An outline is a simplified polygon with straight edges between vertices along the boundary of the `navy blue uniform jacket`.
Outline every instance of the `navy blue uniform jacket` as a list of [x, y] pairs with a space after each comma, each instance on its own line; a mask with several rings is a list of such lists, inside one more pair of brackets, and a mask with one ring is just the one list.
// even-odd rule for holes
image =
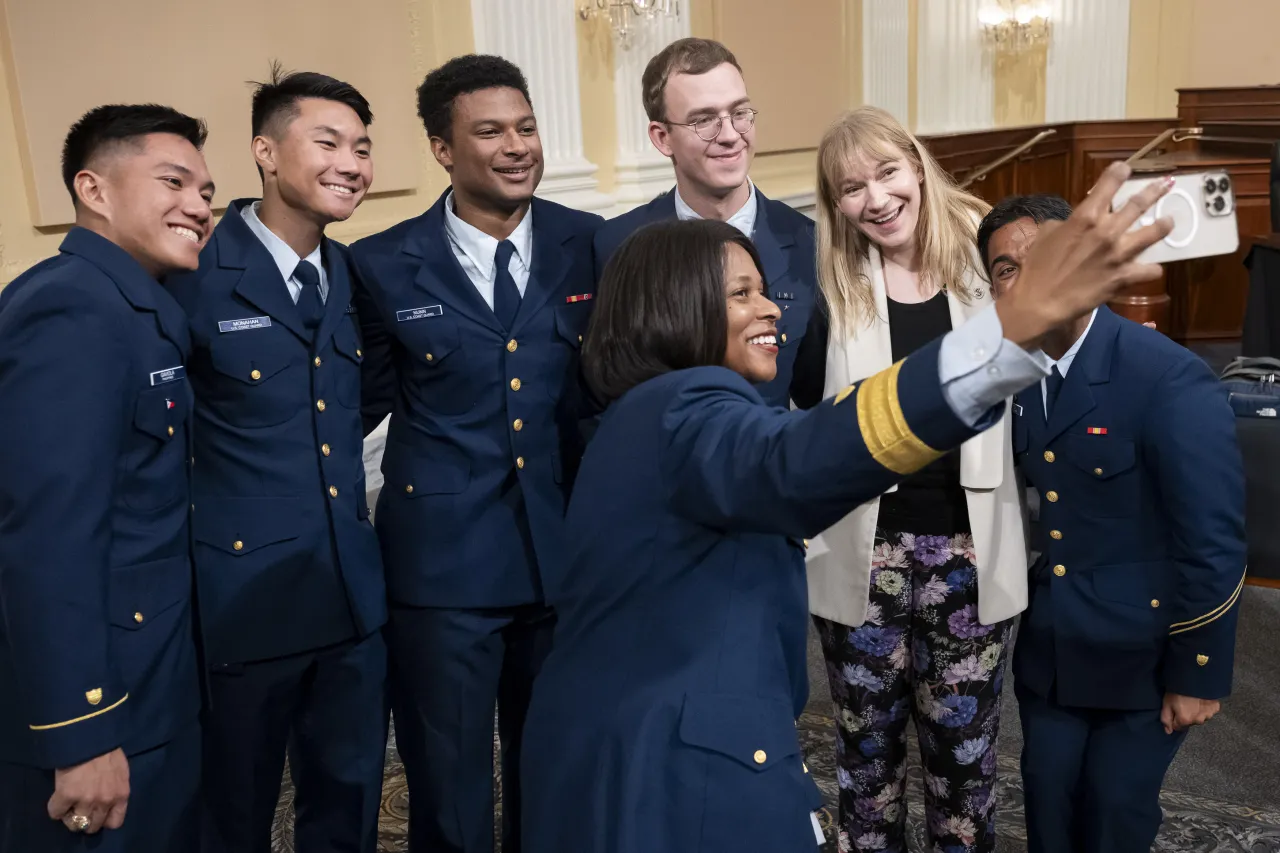
[[712, 853], [816, 850], [810, 814], [822, 801], [804, 765], [795, 725], [808, 697], [806, 646], [808, 612], [803, 537], [814, 535], [924, 464], [975, 434], [953, 414], [940, 389], [936, 341], [908, 359], [805, 412], [785, 412], [763, 405], [758, 391], [737, 374], [717, 366], [660, 375], [630, 390], [607, 409], [584, 458], [566, 520], [570, 554], [566, 574], [549, 600], [559, 615], [552, 649], [534, 686], [521, 756], [525, 853]]
[[392, 413], [382, 466], [385, 482], [376, 511], [391, 601], [399, 604], [451, 608], [488, 608], [527, 605], [542, 600], [542, 572], [563, 562], [563, 518], [569, 490], [583, 447], [579, 418], [587, 408], [580, 379], [579, 354], [593, 302], [590, 238], [601, 218], [537, 198], [532, 201], [533, 241], [531, 274], [512, 330], [505, 330], [454, 257], [445, 229], [446, 192], [428, 212], [351, 246], [363, 284], [357, 303], [365, 339], [366, 432]]
[[322, 249], [329, 287], [324, 313], [313, 342], [273, 258], [239, 214], [249, 199], [232, 203], [203, 252], [198, 272], [171, 278], [166, 285], [190, 316], [193, 350], [188, 373], [196, 395], [193, 467], [195, 562], [200, 585], [202, 630], [207, 644], [207, 662], [214, 665], [268, 659], [318, 648], [372, 632], [386, 621], [385, 588], [376, 536], [368, 518], [360, 409], [360, 365], [363, 355], [353, 307], [348, 252], [340, 244], [326, 240]]
[[[819, 301], [813, 221], [785, 203], [769, 199], [756, 188], [758, 207], [755, 233], [751, 236], [761, 260], [765, 279], [769, 285], [769, 296], [779, 308], [777, 376], [757, 388], [768, 405], [786, 407], [793, 398], [804, 408], [822, 399], [826, 339], [817, 342], [818, 351], [801, 356], [801, 364], [805, 369], [797, 372], [797, 358], [804, 346], [806, 332]], [[625, 239], [645, 225], [677, 218], [674, 189], [649, 202], [607, 222], [599, 228], [593, 241], [595, 272], [598, 281], [607, 262]]]
[[1245, 574], [1244, 493], [1242, 466], [1226, 391], [1201, 359], [1159, 333], [1123, 319], [1102, 306], [1069, 369], [1047, 426], [1039, 385], [1016, 397], [1013, 437], [1016, 460], [1040, 495], [1039, 560], [1033, 571], [1029, 609], [1021, 619], [1013, 670], [1021, 686], [1068, 706], [1125, 710], [1158, 709], [1166, 691], [1210, 700], [1228, 695], [1231, 686], [1238, 601]]
[[56, 256], [37, 265], [0, 292], [0, 582], [0, 760], [52, 769], [74, 765], [121, 747], [129, 755], [157, 746], [197, 722], [200, 696], [192, 611], [192, 575], [189, 554], [189, 418], [191, 395], [183, 366], [189, 346], [187, 322], [179, 306], [125, 251], [91, 231], [73, 227]]

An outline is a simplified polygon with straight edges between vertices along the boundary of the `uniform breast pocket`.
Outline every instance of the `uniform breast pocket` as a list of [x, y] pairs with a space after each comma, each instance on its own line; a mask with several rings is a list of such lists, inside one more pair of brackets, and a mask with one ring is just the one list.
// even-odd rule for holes
[[364, 355], [353, 319], [344, 319], [333, 335], [333, 348], [338, 358], [334, 368], [337, 373], [333, 378], [336, 385], [335, 397], [346, 408], [360, 408], [360, 368]]
[[125, 504], [136, 510], [151, 511], [167, 507], [187, 499], [186, 442], [190, 405], [190, 389], [184, 379], [158, 386], [145, 388], [138, 394], [134, 408], [133, 435], [126, 452], [126, 463], [129, 473], [121, 489], [121, 497]]
[[[251, 341], [215, 340], [210, 349], [211, 371], [206, 382], [199, 383], [200, 402], [205, 405], [221, 420], [233, 426], [248, 428], [267, 428], [285, 423], [308, 411], [310, 380], [300, 369], [303, 359], [301, 347], [288, 346], [292, 342], [260, 340]], [[265, 333], [254, 331], [236, 333], [245, 336]]]
[[1069, 435], [1064, 437], [1061, 455], [1088, 483], [1083, 484], [1087, 494], [1074, 507], [1084, 514], [1102, 517], [1122, 517], [1132, 515], [1137, 509], [1140, 496], [1140, 479], [1136, 466], [1136, 450], [1133, 441], [1119, 437], [1091, 435]]
[[473, 407], [475, 400], [476, 377], [470, 376], [460, 328], [456, 322], [444, 316], [431, 316], [402, 323], [399, 335], [415, 365], [410, 392], [424, 409], [448, 415], [464, 413]]

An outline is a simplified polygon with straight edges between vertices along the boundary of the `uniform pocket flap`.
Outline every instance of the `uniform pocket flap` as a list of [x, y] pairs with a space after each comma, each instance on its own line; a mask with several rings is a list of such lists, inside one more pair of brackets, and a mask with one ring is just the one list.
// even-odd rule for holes
[[590, 307], [592, 303], [588, 301], [560, 307], [555, 311], [555, 321], [558, 334], [574, 348], [580, 348], [589, 318]]
[[190, 598], [192, 585], [192, 573], [189, 561], [184, 557], [174, 557], [141, 564], [111, 569], [109, 584], [109, 620], [115, 626], [137, 631], [145, 626], [151, 618]]
[[293, 359], [293, 354], [266, 346], [233, 346], [229, 343], [220, 346], [214, 345], [210, 351], [210, 358], [213, 368], [219, 373], [248, 385], [257, 385], [288, 367]]
[[790, 703], [786, 701], [724, 694], [689, 694], [685, 698], [680, 725], [680, 737], [686, 744], [719, 753], [737, 761], [746, 767], [759, 771], [767, 770], [782, 760], [799, 753], [800, 747]]
[[303, 515], [298, 500], [290, 498], [207, 498], [197, 502], [192, 515], [194, 540], [235, 556], [245, 556], [267, 546], [299, 537], [304, 522]]
[[386, 486], [411, 499], [427, 495], [456, 494], [463, 492], [470, 483], [470, 462], [464, 453], [451, 445], [433, 443], [425, 448], [416, 448], [411, 451], [403, 446], [388, 445], [384, 458], [383, 469]]
[[1103, 566], [1093, 569], [1092, 576], [1094, 589], [1099, 598], [1109, 601], [1147, 608], [1152, 608], [1151, 601], [1159, 601], [1164, 597], [1165, 587], [1163, 580], [1167, 573], [1167, 564], [1161, 561], [1128, 565]]
[[430, 367], [436, 367], [451, 354], [459, 349], [461, 345], [460, 333], [456, 322], [441, 316], [434, 316], [414, 321], [413, 328], [406, 331], [402, 338], [409, 347], [416, 346], [422, 350], [414, 355]]
[[135, 424], [138, 429], [163, 441], [168, 441], [179, 435], [179, 427], [186, 421], [188, 412], [188, 389], [185, 381], [181, 381], [143, 390], [138, 395], [135, 412]]
[[333, 345], [335, 350], [352, 361], [359, 363], [363, 360], [363, 353], [358, 336], [352, 322], [345, 319], [333, 335]]
[[1105, 436], [1085, 435], [1067, 436], [1066, 445], [1062, 454], [1066, 461], [1074, 465], [1093, 477], [1104, 480], [1112, 478], [1133, 468], [1135, 463], [1135, 452], [1134, 443], [1129, 440]]

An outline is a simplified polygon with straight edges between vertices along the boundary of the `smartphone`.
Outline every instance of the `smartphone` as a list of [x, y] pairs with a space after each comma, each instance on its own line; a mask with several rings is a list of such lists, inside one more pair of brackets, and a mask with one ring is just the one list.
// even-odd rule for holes
[[[1144, 251], [1137, 260], [1144, 263], [1160, 263], [1229, 254], [1237, 250], [1239, 243], [1235, 201], [1231, 179], [1225, 171], [1177, 174], [1173, 188], [1135, 222], [1134, 229], [1154, 223], [1159, 217], [1170, 217], [1174, 223], [1173, 231], [1163, 240]], [[1112, 201], [1112, 209], [1117, 210], [1142, 189], [1162, 177], [1133, 178], [1124, 183]]]

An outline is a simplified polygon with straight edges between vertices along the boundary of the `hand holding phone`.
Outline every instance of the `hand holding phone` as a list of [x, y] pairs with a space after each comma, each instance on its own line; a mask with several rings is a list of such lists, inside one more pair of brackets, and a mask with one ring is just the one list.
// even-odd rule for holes
[[[1175, 225], [1169, 235], [1140, 254], [1136, 261], [1143, 263], [1160, 263], [1229, 254], [1237, 250], [1239, 241], [1235, 202], [1231, 179], [1225, 171], [1215, 170], [1206, 172], [1175, 175], [1172, 189], [1140, 217], [1133, 229], [1152, 224], [1158, 217], [1169, 217]], [[1161, 177], [1134, 178], [1124, 182], [1112, 201], [1112, 209], [1117, 210], [1134, 195]]]

